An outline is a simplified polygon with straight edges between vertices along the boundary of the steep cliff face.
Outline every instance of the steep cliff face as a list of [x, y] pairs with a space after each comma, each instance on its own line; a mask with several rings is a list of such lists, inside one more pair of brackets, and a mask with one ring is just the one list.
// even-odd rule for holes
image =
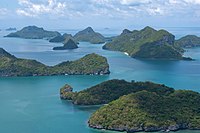
[[63, 86], [60, 90], [60, 97], [61, 99], [65, 99], [72, 100], [73, 92], [72, 93], [73, 89], [70, 85], [67, 84]]

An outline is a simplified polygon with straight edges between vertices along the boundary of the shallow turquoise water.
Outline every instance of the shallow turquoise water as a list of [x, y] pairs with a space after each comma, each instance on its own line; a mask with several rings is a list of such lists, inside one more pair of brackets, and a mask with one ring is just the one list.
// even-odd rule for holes
[[[188, 49], [185, 55], [191, 56], [197, 60], [193, 61], [171, 61], [139, 60], [131, 58], [122, 53], [107, 51], [101, 49], [102, 45], [94, 45], [84, 42], [80, 43], [78, 50], [54, 51], [51, 50], [53, 46], [63, 45], [61, 44], [48, 43], [46, 40], [30, 40], [11, 38], [4, 38], [0, 37], [0, 47], [2, 47], [16, 56], [22, 58], [36, 59], [48, 65], [54, 65], [62, 61], [78, 59], [86, 54], [94, 52], [103, 55], [107, 57], [110, 65], [111, 74], [106, 76], [63, 76], [41, 77], [22, 77], [0, 78], [0, 103], [1, 107], [0, 112], [0, 133], [46, 133], [100, 133], [98, 132], [107, 133], [109, 131], [99, 131], [88, 128], [87, 123], [90, 114], [98, 108], [98, 106], [94, 107], [81, 107], [72, 105], [71, 102], [61, 101], [59, 97], [59, 88], [67, 83], [73, 86], [75, 91], [79, 91], [106, 80], [116, 78], [129, 80], [145, 81], [147, 80], [165, 84], [178, 89], [189, 89], [200, 92], [200, 48], [192, 49]], [[200, 131], [181, 131], [178, 133], [199, 133]], [[0, 36], [6, 35], [6, 32], [0, 32]]]

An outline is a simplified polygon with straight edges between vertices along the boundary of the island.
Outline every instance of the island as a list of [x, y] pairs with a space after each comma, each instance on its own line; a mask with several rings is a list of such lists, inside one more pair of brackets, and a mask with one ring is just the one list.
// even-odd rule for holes
[[112, 101], [117, 99], [122, 96], [125, 95], [143, 90], [147, 90], [153, 92], [155, 92], [161, 94], [168, 94], [173, 92], [174, 90], [173, 88], [167, 87], [164, 85], [157, 84], [150, 82], [137, 82], [131, 81], [133, 82], [128, 82], [124, 80], [112, 79], [114, 80], [109, 80], [89, 88], [81, 91], [79, 92], [66, 91], [65, 92], [63, 87], [60, 90], [60, 92], [64, 92], [60, 94], [63, 100], [72, 100], [73, 105], [74, 104], [81, 105], [93, 105], [106, 104]]
[[76, 45], [76, 41], [75, 43], [72, 39], [67, 40], [65, 43], [64, 41], [64, 45], [60, 47], [54, 47], [53, 50], [63, 50], [70, 49], [74, 49], [78, 48], [77, 43]]
[[105, 37], [99, 33], [94, 31], [91, 27], [87, 27], [87, 28], [81, 31], [80, 31], [74, 35], [74, 39], [79, 42], [81, 41], [85, 42], [89, 42], [93, 44], [98, 44], [105, 43]]
[[97, 54], [93, 53], [87, 55], [77, 60], [73, 61], [66, 61], [54, 66], [47, 66], [35, 60], [25, 59], [21, 59], [14, 56], [9, 53], [2, 48], [0, 48], [0, 77], [22, 76], [42, 76], [63, 75], [103, 75], [108, 74], [110, 73], [109, 69], [109, 65], [106, 58]]
[[138, 132], [157, 132], [162, 131], [167, 132], [171, 131], [186, 130], [186, 129], [193, 130], [200, 130], [200, 93], [188, 90], [179, 90], [169, 87], [168, 87], [163, 84], [159, 84], [147, 81], [145, 82], [139, 82], [133, 81], [129, 82], [124, 80], [112, 79], [101, 83], [87, 89], [83, 90], [79, 92], [73, 92], [73, 88], [68, 84], [64, 85], [60, 90], [60, 98], [63, 100], [71, 100], [73, 104], [82, 105], [101, 105], [101, 107], [92, 114], [89, 119], [88, 122], [89, 127], [97, 129], [101, 129], [131, 133]]
[[60, 35], [59, 35], [49, 40], [49, 42], [58, 43], [65, 43], [70, 39], [72, 39], [76, 44], [80, 44], [73, 38], [74, 37], [70, 34], [64, 33], [66, 34]]
[[12, 33], [9, 34], [4, 37], [14, 37], [18, 38], [31, 39], [50, 39], [56, 36], [60, 35], [60, 33], [55, 31], [49, 31], [45, 30], [42, 28], [41, 28], [34, 26], [29, 26], [25, 27], [19, 31]]
[[200, 47], [200, 37], [199, 37], [195, 35], [189, 35], [185, 36], [175, 41], [175, 44], [178, 46], [185, 48]]
[[14, 28], [11, 28], [11, 27], [5, 30], [8, 31], [16, 31], [18, 29]]
[[102, 48], [106, 50], [119, 51], [123, 52], [134, 58], [156, 59], [167, 59], [180, 60], [185, 59], [182, 55], [182, 49], [176, 45], [175, 44], [175, 36], [165, 30], [156, 30], [148, 26], [143, 29], [139, 31], [137, 30], [132, 31], [125, 29], [120, 35], [115, 38], [110, 42], [106, 43]]
[[116, 100], [109, 103], [109, 104], [102, 107], [92, 114], [88, 122], [88, 123], [91, 128], [102, 129], [117, 131], [126, 131], [127, 133], [144, 132], [157, 132], [162, 131], [167, 132], [171, 131], [186, 130], [186, 129], [193, 130], [200, 130], [200, 107], [199, 109], [200, 101], [200, 95], [199, 93], [187, 90], [177, 90], [167, 95], [160, 94], [146, 90], [145, 91], [141, 91], [123, 96]]
[[64, 35], [60, 35], [56, 36], [53, 38], [49, 40], [49, 42], [58, 43], [60, 43], [64, 41], [65, 39]]

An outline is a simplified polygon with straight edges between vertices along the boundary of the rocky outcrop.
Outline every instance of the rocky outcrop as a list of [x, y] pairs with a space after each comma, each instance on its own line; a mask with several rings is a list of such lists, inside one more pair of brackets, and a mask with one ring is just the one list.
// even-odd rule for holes
[[170, 125], [172, 126], [164, 127], [145, 127], [141, 126], [139, 127], [135, 127], [129, 128], [125, 126], [117, 127], [110, 127], [105, 129], [102, 125], [92, 125], [89, 123], [88, 122], [89, 127], [96, 129], [102, 129], [116, 131], [131, 133], [140, 132], [160, 132], [158, 131], [166, 132], [170, 132], [170, 131], [174, 132], [176, 131], [189, 129], [190, 130], [200, 130], [200, 128], [196, 129], [197, 128], [189, 128], [188, 125], [184, 124]]
[[67, 40], [69, 41], [66, 41], [62, 47], [54, 47], [53, 50], [63, 50], [70, 49], [74, 49], [78, 48], [77, 44], [71, 39]]
[[69, 99], [67, 100], [72, 100], [73, 94], [72, 90], [73, 92], [73, 88], [69, 85], [67, 84], [63, 86], [60, 90], [60, 98], [64, 100]]

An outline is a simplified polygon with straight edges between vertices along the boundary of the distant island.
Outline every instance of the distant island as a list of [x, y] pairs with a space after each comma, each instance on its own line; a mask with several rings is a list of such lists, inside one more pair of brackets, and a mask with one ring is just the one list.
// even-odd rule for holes
[[106, 43], [103, 47], [103, 49], [115, 51], [119, 51], [124, 52], [130, 56], [134, 58], [138, 58], [157, 59], [164, 59], [187, 60], [191, 60], [191, 58], [182, 57], [182, 48], [176, 45], [175, 44], [175, 36], [165, 30], [158, 30], [158, 31], [148, 26], [143, 29], [139, 31], [138, 30], [130, 31], [126, 29], [120, 35], [115, 38], [110, 42]]
[[31, 39], [50, 39], [56, 36], [60, 35], [60, 33], [55, 31], [47, 31], [42, 28], [41, 28], [34, 26], [29, 26], [25, 27], [19, 31], [12, 33], [9, 34], [4, 37], [14, 37], [18, 38]]
[[188, 35], [186, 36], [185, 36], [177, 40], [176, 40], [175, 44], [178, 46], [185, 48], [200, 47], [200, 37], [199, 37], [195, 35]]
[[136, 82], [134, 81], [128, 82], [124, 80], [112, 79], [114, 80], [109, 80], [79, 92], [73, 92], [73, 88], [67, 84], [63, 86], [60, 90], [60, 98], [66, 100], [71, 100], [74, 104], [83, 105], [94, 105], [105, 104], [99, 109], [93, 113], [89, 119], [88, 123], [91, 128], [102, 129], [117, 131], [125, 131], [129, 133], [140, 132], [154, 132], [163, 131], [167, 132], [172, 131], [183, 130], [187, 129], [194, 130], [200, 130], [200, 113], [199, 109], [200, 99], [200, 94], [196, 92], [185, 90], [175, 90], [174, 88], [168, 87], [162, 84], [158, 84], [150, 82]]
[[71, 61], [63, 62], [57, 65], [53, 66], [47, 66], [35, 60], [23, 59], [17, 58], [4, 50], [3, 48], [0, 48], [0, 77], [21, 76], [41, 76], [62, 75], [101, 75], [108, 74], [110, 73], [109, 69], [109, 65], [106, 58], [102, 56], [93, 53], [85, 56], [75, 61]]
[[8, 31], [16, 31], [18, 29], [14, 28], [11, 28], [11, 27], [5, 30]]
[[66, 34], [56, 36], [48, 41], [51, 42], [62, 43], [68, 41], [70, 39], [71, 39], [78, 44], [78, 42], [82, 41], [85, 42], [89, 42], [93, 44], [98, 44], [105, 43], [105, 41], [112, 39], [110, 38], [106, 38], [102, 35], [101, 34], [94, 31], [91, 27], [87, 27], [87, 28], [81, 31], [80, 31], [73, 36], [70, 34], [64, 33]]
[[64, 34], [62, 35], [58, 35], [49, 40], [49, 42], [58, 43], [64, 42], [66, 36], [71, 36], [68, 34]]
[[89, 42], [93, 44], [98, 44], [105, 43], [105, 37], [99, 33], [94, 31], [91, 27], [87, 27], [87, 28], [81, 31], [80, 31], [74, 35], [74, 39], [77, 41]]
[[49, 40], [49, 42], [58, 43], [65, 43], [70, 39], [71, 39], [77, 44], [79, 44], [78, 41], [77, 42], [71, 34], [64, 33], [66, 34], [56, 36], [53, 38]]
[[78, 48], [77, 43], [76, 45], [76, 41], [75, 43], [72, 39], [67, 40], [65, 43], [64, 41], [64, 45], [59, 47], [54, 47], [53, 50], [63, 50], [70, 49], [74, 49]]

